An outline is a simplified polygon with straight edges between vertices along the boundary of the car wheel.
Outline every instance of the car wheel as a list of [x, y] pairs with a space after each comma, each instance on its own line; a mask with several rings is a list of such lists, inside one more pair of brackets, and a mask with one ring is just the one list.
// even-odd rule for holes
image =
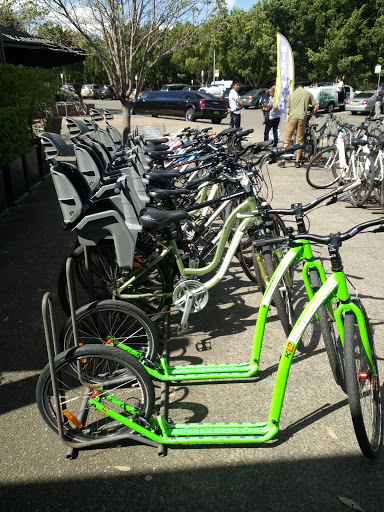
[[250, 107], [248, 106], [244, 106], [245, 109], [248, 109]]
[[191, 122], [195, 121], [195, 112], [193, 108], [187, 108], [187, 109], [185, 113], [185, 119], [187, 122]]
[[335, 108], [335, 104], [334, 102], [330, 102], [327, 107], [327, 109], [326, 109], [328, 113], [333, 113]]
[[220, 124], [222, 120], [221, 118], [213, 118], [211, 119], [212, 123], [216, 124]]
[[157, 119], [158, 115], [156, 114], [152, 114], [152, 117], [156, 117]]
[[352, 111], [351, 113], [352, 115], [356, 115], [358, 113], [356, 111]]

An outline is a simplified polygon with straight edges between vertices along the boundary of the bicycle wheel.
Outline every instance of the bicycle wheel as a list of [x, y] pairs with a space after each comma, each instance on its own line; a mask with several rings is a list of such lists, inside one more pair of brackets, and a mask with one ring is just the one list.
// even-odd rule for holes
[[[245, 248], [243, 244], [240, 244], [238, 258], [246, 274], [251, 280], [257, 284], [261, 293], [264, 294], [266, 287], [266, 283], [264, 278], [260, 269], [260, 265], [263, 265], [262, 258], [263, 257], [261, 248], [255, 248], [252, 243], [256, 236], [251, 234], [246, 240], [248, 245]], [[287, 235], [287, 229], [281, 217], [275, 214], [269, 214], [273, 222], [272, 229], [268, 228], [266, 235], [272, 237]], [[288, 271], [291, 282], [293, 279], [293, 267], [289, 267]], [[279, 260], [283, 257], [286, 251], [282, 250]]]
[[317, 144], [316, 137], [312, 129], [311, 130], [305, 133], [304, 140], [304, 146], [302, 154], [302, 160], [305, 162], [310, 162], [315, 154], [317, 153]]
[[373, 338], [368, 319], [363, 309], [368, 336], [374, 370], [373, 375], [369, 370], [366, 353], [361, 340], [359, 328], [354, 313], [345, 314], [344, 327], [345, 377], [349, 403], [354, 429], [360, 448], [366, 457], [373, 458], [379, 457], [382, 446], [382, 439], [383, 435], [382, 427], [380, 391], [380, 384], [378, 372], [377, 358], [375, 352]]
[[349, 199], [352, 205], [356, 207], [361, 207], [367, 202], [372, 192], [374, 185], [374, 178], [375, 174], [374, 163], [372, 156], [366, 153], [359, 153], [354, 160], [355, 179], [360, 178], [362, 184], [356, 189], [352, 190]]
[[[294, 319], [294, 315], [290, 296], [291, 292], [288, 288], [283, 278], [281, 280], [273, 295], [273, 303], [276, 309], [286, 335], [289, 336], [295, 321]], [[268, 281], [270, 280], [279, 262], [276, 254], [270, 246], [262, 246], [262, 252], [266, 273], [268, 277]]]
[[79, 115], [83, 115], [83, 116], [87, 114], [87, 108], [86, 104], [82, 101], [80, 102], [79, 103], [79, 109], [78, 111]]
[[[75, 313], [79, 345], [85, 346], [89, 344], [105, 344], [112, 341], [117, 345], [123, 344], [141, 352], [146, 358], [155, 359], [159, 353], [159, 343], [157, 330], [154, 324], [147, 315], [134, 305], [119, 300], [107, 300], [89, 304], [78, 309]], [[75, 347], [72, 321], [69, 317], [60, 334], [60, 349], [65, 350]]]
[[384, 179], [381, 183], [380, 188], [380, 202], [382, 210], [383, 212], [384, 210]]
[[[336, 335], [327, 305], [317, 310], [319, 324], [331, 369], [335, 382], [346, 392], [344, 368], [343, 350], [340, 337]], [[309, 269], [309, 280], [314, 294], [318, 291], [321, 285], [320, 278], [316, 269]]]
[[336, 147], [329, 147], [331, 148], [326, 148], [320, 151], [315, 155], [313, 157], [307, 168], [306, 175], [306, 179], [309, 185], [316, 189], [320, 189], [328, 187], [336, 183], [339, 179], [337, 175], [336, 168], [338, 164], [338, 151]]
[[[111, 440], [118, 435], [135, 432], [125, 425], [113, 419], [89, 404], [89, 400], [95, 392], [95, 387], [102, 387], [105, 392], [124, 402], [124, 409], [116, 406], [109, 400], [105, 400], [106, 405], [127, 418], [131, 418], [135, 415], [148, 419], [153, 411], [154, 399], [154, 388], [149, 376], [140, 363], [133, 357], [115, 348], [96, 345], [90, 345], [69, 350], [61, 353], [55, 358], [54, 365], [57, 377], [58, 392], [60, 404], [64, 420], [63, 425], [64, 435], [74, 441], [83, 442], [89, 440]], [[36, 390], [36, 399], [39, 411], [47, 425], [54, 431], [58, 433], [56, 409], [49, 366], [47, 363], [38, 380]]]
[[[154, 246], [137, 241], [133, 270], [129, 272], [124, 271], [118, 266], [113, 241], [106, 240], [96, 245], [87, 248], [89, 273], [86, 269], [84, 246], [77, 247], [72, 254], [76, 279], [86, 296], [80, 298], [86, 302], [111, 298], [118, 287], [133, 277], [134, 273], [140, 269], [145, 268], [144, 272], [124, 292], [131, 294], [138, 294], [137, 298], [129, 298], [149, 315], [157, 312], [170, 302], [170, 298], [164, 295], [172, 292], [172, 287], [173, 278], [168, 266], [163, 260], [159, 261], [155, 264], [151, 264], [151, 256], [154, 252]], [[61, 305], [66, 314], [70, 314], [65, 263], [60, 272], [58, 280], [58, 296]], [[151, 294], [151, 297], [139, 298], [139, 294]]]

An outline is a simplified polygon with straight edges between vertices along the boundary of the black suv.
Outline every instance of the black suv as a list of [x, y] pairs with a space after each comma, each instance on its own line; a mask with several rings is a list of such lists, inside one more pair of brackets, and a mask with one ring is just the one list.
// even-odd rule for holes
[[135, 106], [132, 101], [132, 114], [150, 114], [155, 117], [159, 115], [169, 116], [184, 117], [186, 121], [191, 122], [200, 119], [209, 119], [214, 123], [219, 124], [227, 115], [227, 108], [222, 100], [216, 99], [213, 95], [199, 91], [179, 90], [170, 90], [166, 91], [145, 91], [138, 99]]
[[110, 85], [101, 85], [98, 90], [98, 95], [100, 99], [110, 99], [114, 100], [118, 98], [117, 97], [113, 89]]

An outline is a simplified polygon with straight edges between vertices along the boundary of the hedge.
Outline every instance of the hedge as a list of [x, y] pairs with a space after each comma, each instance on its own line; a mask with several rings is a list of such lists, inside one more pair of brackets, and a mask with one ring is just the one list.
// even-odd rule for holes
[[21, 156], [25, 154], [30, 146], [30, 135], [28, 122], [29, 116], [29, 109], [26, 107], [0, 107], [0, 124], [1, 128], [0, 147], [0, 166], [7, 166], [19, 156]]

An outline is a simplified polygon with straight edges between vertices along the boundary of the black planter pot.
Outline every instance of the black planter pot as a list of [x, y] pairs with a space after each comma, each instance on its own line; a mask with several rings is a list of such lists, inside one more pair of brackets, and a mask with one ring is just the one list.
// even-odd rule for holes
[[30, 148], [26, 154], [22, 157], [26, 183], [28, 191], [31, 191], [41, 183], [41, 177], [39, 167], [38, 155], [37, 152], [38, 146], [35, 144]]
[[7, 214], [9, 210], [8, 205], [7, 197], [4, 180], [3, 177], [3, 171], [1, 167], [0, 168], [0, 217], [1, 217]]
[[28, 191], [22, 157], [18, 157], [7, 167], [3, 167], [3, 176], [7, 201], [9, 205], [16, 205], [21, 201], [28, 195]]

